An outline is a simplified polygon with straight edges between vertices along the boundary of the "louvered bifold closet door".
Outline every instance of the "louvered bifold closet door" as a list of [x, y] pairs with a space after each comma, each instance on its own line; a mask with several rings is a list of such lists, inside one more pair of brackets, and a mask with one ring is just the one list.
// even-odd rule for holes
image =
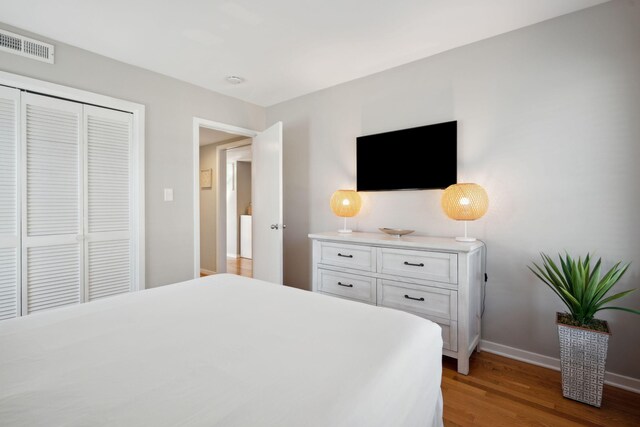
[[84, 126], [86, 138], [85, 171], [86, 182], [85, 215], [86, 244], [85, 249], [85, 293], [88, 301], [128, 292], [132, 289], [133, 278], [132, 257], [133, 252], [131, 235], [132, 225], [132, 189], [131, 185], [132, 153], [132, 114], [96, 107], [84, 106]]
[[22, 315], [61, 306], [79, 303], [83, 300], [82, 227], [82, 104], [31, 94], [23, 94], [21, 120], [23, 152], [22, 163]]
[[19, 290], [20, 258], [19, 251], [20, 245], [19, 220], [19, 193], [18, 189], [19, 167], [19, 142], [18, 119], [20, 104], [20, 91], [15, 89], [0, 86], [0, 321], [20, 315], [20, 294]]

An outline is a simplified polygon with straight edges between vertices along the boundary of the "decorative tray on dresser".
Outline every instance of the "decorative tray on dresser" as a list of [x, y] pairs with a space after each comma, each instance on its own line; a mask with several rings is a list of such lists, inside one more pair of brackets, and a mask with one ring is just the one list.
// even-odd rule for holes
[[347, 234], [334, 232], [308, 234], [313, 243], [313, 291], [337, 297], [406, 311], [433, 321], [442, 326], [443, 354], [458, 359], [458, 372], [468, 375], [470, 355], [479, 342], [481, 330], [482, 254], [483, 242], [461, 243], [452, 238], [413, 236], [393, 237], [380, 233], [355, 232]]

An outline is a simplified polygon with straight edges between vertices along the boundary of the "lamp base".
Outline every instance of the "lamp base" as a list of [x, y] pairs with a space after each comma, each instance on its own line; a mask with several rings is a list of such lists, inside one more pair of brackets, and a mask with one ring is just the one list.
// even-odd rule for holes
[[468, 237], [467, 232], [467, 222], [469, 222], [465, 220], [464, 222], [463, 220], [464, 225], [464, 229], [465, 233], [464, 232], [464, 237], [456, 237], [455, 240], [459, 242], [475, 242], [476, 240], [476, 238], [470, 237]]
[[352, 230], [347, 228], [347, 217], [344, 217], [344, 224], [343, 228], [338, 230], [339, 233], [352, 233]]

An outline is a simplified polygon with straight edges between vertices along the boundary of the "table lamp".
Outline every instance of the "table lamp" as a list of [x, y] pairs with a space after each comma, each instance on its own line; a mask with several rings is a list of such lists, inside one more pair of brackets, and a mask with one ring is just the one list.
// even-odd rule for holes
[[489, 201], [487, 193], [480, 185], [473, 183], [460, 183], [449, 186], [444, 192], [442, 196], [441, 203], [443, 210], [449, 218], [460, 221], [464, 221], [464, 237], [456, 237], [456, 240], [462, 242], [472, 242], [477, 240], [475, 238], [467, 236], [467, 222], [481, 218], [487, 212]]
[[361, 207], [361, 199], [358, 193], [353, 190], [339, 190], [334, 192], [331, 198], [330, 203], [331, 208], [335, 215], [344, 218], [344, 229], [337, 230], [341, 233], [349, 233], [353, 231], [347, 228], [347, 218], [357, 215]]

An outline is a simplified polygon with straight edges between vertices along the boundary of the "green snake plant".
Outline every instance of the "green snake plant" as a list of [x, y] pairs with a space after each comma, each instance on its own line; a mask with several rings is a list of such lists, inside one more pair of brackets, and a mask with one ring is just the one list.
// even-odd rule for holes
[[572, 259], [567, 253], [564, 257], [559, 253], [560, 269], [548, 255], [540, 253], [543, 260], [542, 267], [534, 262], [529, 268], [538, 278], [554, 291], [567, 307], [574, 321], [581, 326], [589, 326], [593, 321], [595, 314], [601, 310], [619, 310], [634, 313], [640, 315], [640, 311], [628, 308], [606, 305], [612, 301], [622, 298], [636, 290], [634, 289], [628, 290], [607, 296], [612, 287], [619, 281], [629, 267], [629, 263], [622, 266], [620, 261], [601, 277], [601, 257], [592, 268], [591, 264], [592, 258], [588, 253], [585, 258]]

